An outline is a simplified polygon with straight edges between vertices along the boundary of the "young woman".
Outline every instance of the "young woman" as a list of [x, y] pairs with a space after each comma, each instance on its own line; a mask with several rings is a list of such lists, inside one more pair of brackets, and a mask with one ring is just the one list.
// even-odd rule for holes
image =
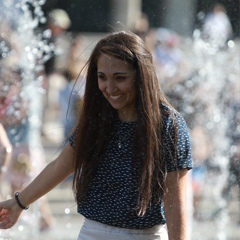
[[78, 124], [68, 143], [58, 158], [51, 162], [27, 188], [16, 194], [14, 198], [0, 203], [0, 228], [5, 229], [13, 226], [21, 213], [27, 206], [52, 189], [72, 173], [74, 173], [73, 186], [79, 213], [85, 216], [85, 222], [81, 229], [78, 239], [157, 239], [186, 240], [187, 227], [186, 222], [185, 197], [188, 170], [192, 168], [192, 163], [190, 143], [187, 127], [183, 118], [169, 104], [160, 88], [152, 62], [152, 57], [141, 38], [132, 33], [126, 32], [118, 32], [110, 34], [98, 42], [91, 55], [87, 65], [86, 88]]

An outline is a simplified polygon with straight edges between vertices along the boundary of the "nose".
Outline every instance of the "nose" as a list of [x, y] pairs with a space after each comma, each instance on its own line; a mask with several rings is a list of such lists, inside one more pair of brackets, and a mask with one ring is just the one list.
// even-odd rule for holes
[[115, 92], [116, 92], [117, 88], [114, 82], [115, 81], [109, 80], [107, 81], [106, 92], [111, 95], [112, 94]]

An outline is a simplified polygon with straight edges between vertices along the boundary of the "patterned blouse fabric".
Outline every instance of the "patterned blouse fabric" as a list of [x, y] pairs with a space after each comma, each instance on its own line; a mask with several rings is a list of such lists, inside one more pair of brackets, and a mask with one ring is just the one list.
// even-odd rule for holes
[[[136, 216], [136, 206], [138, 194], [138, 171], [139, 165], [137, 160], [132, 165], [133, 151], [133, 139], [136, 128], [136, 122], [123, 122], [117, 119], [113, 130], [97, 171], [96, 175], [92, 180], [90, 184], [88, 194], [86, 199], [78, 204], [78, 212], [88, 219], [100, 222], [112, 226], [133, 229], [141, 229], [150, 228], [158, 224], [162, 224], [166, 223], [164, 212], [163, 200], [160, 204], [150, 206], [143, 217]], [[164, 130], [165, 134], [164, 138], [165, 146], [167, 150], [165, 158], [168, 172], [174, 171], [178, 169], [192, 169], [192, 159], [189, 135], [185, 121], [178, 113], [174, 113], [176, 117], [178, 134], [178, 143], [177, 160], [172, 159], [175, 153], [173, 140], [175, 136], [174, 129], [172, 126], [172, 120], [170, 116], [164, 118]], [[69, 139], [71, 146], [75, 147], [75, 133]], [[162, 111], [166, 110], [166, 106], [161, 105]]]

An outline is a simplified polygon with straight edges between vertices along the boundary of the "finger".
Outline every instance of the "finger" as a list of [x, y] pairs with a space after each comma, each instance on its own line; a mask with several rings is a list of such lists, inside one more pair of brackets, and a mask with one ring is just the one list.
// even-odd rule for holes
[[4, 214], [5, 215], [1, 215], [0, 218], [0, 222], [2, 222], [7, 219], [7, 216]]
[[11, 228], [14, 224], [12, 223], [8, 223], [7, 225], [6, 223], [5, 229], [7, 229]]
[[7, 213], [8, 211], [8, 209], [6, 208], [1, 208], [0, 211], [0, 215], [4, 213]]
[[0, 228], [2, 229], [6, 229], [11, 227], [17, 222], [15, 221], [10, 218], [6, 216], [3, 221], [0, 221]]
[[6, 221], [0, 222], [0, 229], [5, 229], [9, 228], [10, 222], [9, 224], [9, 220], [4, 220]]

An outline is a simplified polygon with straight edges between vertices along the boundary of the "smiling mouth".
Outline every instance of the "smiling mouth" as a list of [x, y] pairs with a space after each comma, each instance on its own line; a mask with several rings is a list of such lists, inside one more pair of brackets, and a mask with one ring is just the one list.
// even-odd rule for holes
[[120, 95], [115, 96], [109, 95], [111, 99], [116, 100], [122, 96], [124, 95], [122, 94]]

